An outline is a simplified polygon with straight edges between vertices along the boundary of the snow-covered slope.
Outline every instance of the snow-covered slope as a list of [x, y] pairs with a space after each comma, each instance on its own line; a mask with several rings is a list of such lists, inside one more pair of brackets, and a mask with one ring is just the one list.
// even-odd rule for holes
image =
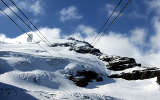
[[[49, 47], [43, 43], [41, 43], [38, 45], [34, 43], [20, 43], [22, 44], [14, 43], [15, 44], [5, 43], [1, 44], [0, 51], [0, 100], [21, 100], [23, 97], [23, 100], [83, 100], [115, 100], [119, 99], [132, 100], [159, 100], [160, 96], [159, 86], [156, 82], [156, 78], [145, 80], [129, 81], [122, 79], [116, 79], [108, 78], [107, 76], [114, 72], [106, 68], [106, 63], [99, 59], [93, 52], [85, 53], [84, 52], [78, 53], [78, 50], [82, 48], [87, 47], [86, 51], [90, 48], [92, 48], [88, 43], [74, 40], [70, 39], [71, 40], [62, 40], [58, 39], [60, 40], [56, 40], [51, 44], [55, 44]], [[79, 80], [85, 78], [79, 73], [85, 71], [98, 73], [98, 77], [102, 77], [101, 81], [96, 81], [96, 79], [91, 80], [86, 87], [80, 87], [75, 84], [75, 80]], [[94, 52], [100, 52], [95, 49], [92, 49]], [[68, 77], [75, 77], [70, 80]], [[73, 51], [71, 48], [69, 48], [75, 46]], [[64, 43], [70, 43], [69, 46]], [[62, 43], [64, 45], [57, 46]], [[39, 47], [40, 44], [43, 48]]]

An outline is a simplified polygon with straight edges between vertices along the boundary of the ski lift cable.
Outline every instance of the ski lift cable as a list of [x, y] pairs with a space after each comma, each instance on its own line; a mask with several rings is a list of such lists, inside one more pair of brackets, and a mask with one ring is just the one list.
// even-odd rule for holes
[[[27, 35], [28, 35], [29, 39], [30, 38], [32, 37], [26, 32], [25, 31], [19, 24], [15, 22], [13, 18], [12, 18], [5, 12], [0, 8], [0, 11], [3, 15], [8, 17], [17, 27], [17, 28], [21, 29], [19, 30], [21, 31]], [[48, 51], [50, 50], [48, 50], [44, 47], [37, 43], [36, 42], [34, 39], [33, 42], [34, 42], [41, 48], [47, 52], [45, 53], [47, 53], [52, 57], [54, 57], [52, 53], [50, 52]], [[69, 93], [63, 90], [61, 91], [63, 92], [69, 94]]]
[[[32, 28], [18, 15], [11, 7], [2, 0], [1, 1], [8, 9], [9, 7], [9, 10], [13, 12], [17, 17], [18, 19], [24, 23], [24, 25], [26, 25], [28, 30], [30, 31], [30, 29], [33, 33], [34, 32]], [[45, 44], [49, 46], [48, 42], [47, 44], [46, 42], [38, 33], [37, 35]]]
[[[27, 34], [30, 39], [32, 37], [26, 32], [25, 31], [19, 24], [15, 22], [13, 18], [12, 18], [4, 11], [0, 8], [0, 10], [3, 15], [8, 17], [17, 27], [17, 28], [21, 29], [19, 30], [23, 32], [23, 33]], [[48, 52], [48, 50], [39, 44], [36, 44], [40, 46], [39, 47], [46, 51], [48, 54], [52, 56], [52, 53]], [[32, 41], [36, 43], [34, 40]]]
[[92, 43], [91, 44], [95, 43], [94, 42], [98, 37], [104, 29], [107, 24], [116, 11], [118, 7], [119, 7], [123, 0], [120, 0], [116, 5], [113, 10], [112, 12], [105, 22], [103, 26], [99, 29], [98, 33], [95, 38], [94, 38]]
[[24, 12], [21, 10], [13, 0], [9, 0], [20, 12], [28, 21], [39, 33], [40, 34], [41, 34], [44, 39], [50, 44], [52, 43], [42, 34], [42, 32], [35, 26], [37, 25], [34, 25]]
[[112, 20], [108, 27], [105, 28], [104, 32], [101, 33], [99, 37], [95, 42], [94, 45], [96, 45], [96, 43], [100, 40], [104, 33], [106, 33], [116, 21], [124, 11], [127, 7], [131, 1], [132, 0], [128, 0], [126, 4], [124, 6], [120, 11], [116, 17]]

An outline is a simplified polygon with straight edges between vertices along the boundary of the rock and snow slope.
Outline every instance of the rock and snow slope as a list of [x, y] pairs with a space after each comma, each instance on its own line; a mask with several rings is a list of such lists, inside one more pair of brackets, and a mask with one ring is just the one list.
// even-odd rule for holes
[[[41, 48], [36, 44], [32, 43], [14, 44], [5, 43], [1, 44], [0, 51], [0, 99], [5, 100], [21, 100], [23, 97], [23, 100], [84, 100], [115, 100], [119, 99], [132, 100], [159, 100], [160, 96], [160, 87], [156, 82], [156, 78], [153, 78], [145, 80], [134, 80], [130, 81], [122, 79], [118, 79], [108, 78], [107, 76], [112, 74], [119, 73], [112, 70], [107, 69], [106, 65], [110, 65], [106, 62], [100, 60], [103, 55], [98, 49], [96, 49], [89, 44], [88, 43], [72, 39], [67, 40], [55, 40], [50, 47], [47, 46], [42, 43], [39, 44], [45, 48], [45, 50]], [[129, 69], [134, 70], [133, 66]], [[86, 76], [89, 79], [91, 80], [86, 80]], [[80, 86], [87, 86], [85, 87], [78, 87]], [[50, 52], [48, 54], [46, 50]], [[91, 76], [95, 74], [95, 77]], [[86, 83], [82, 85], [85, 81]]]

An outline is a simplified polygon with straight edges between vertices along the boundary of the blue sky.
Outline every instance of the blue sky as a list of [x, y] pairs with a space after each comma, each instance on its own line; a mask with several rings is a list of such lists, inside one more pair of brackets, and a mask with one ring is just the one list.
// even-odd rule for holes
[[[93, 27], [97, 30], [102, 26], [105, 20], [109, 13], [108, 12], [114, 8], [107, 8], [107, 5], [110, 5], [114, 7], [117, 2], [118, 4], [118, 0], [100, 0], [102, 1], [96, 0], [16, 0], [16, 2], [39, 28], [42, 27], [57, 27], [62, 29], [63, 30], [63, 34], [69, 34], [73, 32], [75, 32], [76, 27], [81, 24], [82, 24]], [[154, 15], [154, 13], [150, 14], [148, 14], [148, 5], [143, 1], [145, 0], [132, 0], [132, 2], [128, 7], [125, 12], [116, 23], [112, 26], [111, 31], [113, 31], [123, 33], [127, 33], [132, 29], [136, 27], [143, 27], [147, 28], [152, 34], [151, 20]], [[1, 28], [0, 33], [4, 33], [9, 37], [14, 37], [22, 33], [16, 28], [16, 27], [7, 17], [1, 16], [0, 17], [0, 22]], [[60, 13], [63, 9], [67, 9], [66, 10], [72, 9], [73, 6], [74, 10], [69, 13], [75, 13], [76, 15], [69, 19], [63, 21], [60, 19], [62, 15]], [[32, 11], [29, 9], [32, 5], [38, 8], [38, 10]], [[5, 9], [3, 4], [1, 3], [0, 5]], [[23, 4], [26, 4], [26, 8], [24, 8]], [[123, 3], [124, 4], [127, 0], [124, 0]], [[73, 18], [77, 16], [78, 18]], [[68, 14], [64, 15], [66, 17], [67, 15]], [[9, 0], [5, 0], [3, 1], [7, 1]]]
[[[114, 7], [118, 2], [120, 0], [14, 0], [17, 4], [26, 14], [30, 19], [41, 31], [47, 35], [47, 38], [54, 37], [58, 38], [63, 37], [73, 36], [79, 39], [87, 40], [89, 42], [93, 42], [93, 39], [96, 35], [99, 28], [105, 23], [106, 17], [110, 14]], [[154, 65], [159, 65], [160, 53], [160, 42], [159, 44], [160, 36], [160, 10], [159, 12], [160, 6], [160, 0], [132, 0], [131, 4], [127, 8], [120, 18], [118, 19], [116, 23], [112, 25], [111, 29], [104, 35], [98, 43], [94, 45], [94, 46], [107, 54], [124, 56], [135, 57], [139, 61], [145, 64]], [[3, 37], [14, 38], [24, 33], [21, 32], [7, 17], [0, 14], [0, 40]], [[0, 7], [13, 18], [17, 20], [14, 15], [14, 14], [9, 11], [1, 2]], [[5, 0], [19, 15], [19, 12], [10, 4], [9, 0]], [[121, 7], [127, 2], [127, 0], [123, 0]], [[24, 27], [23, 23], [21, 26]]]

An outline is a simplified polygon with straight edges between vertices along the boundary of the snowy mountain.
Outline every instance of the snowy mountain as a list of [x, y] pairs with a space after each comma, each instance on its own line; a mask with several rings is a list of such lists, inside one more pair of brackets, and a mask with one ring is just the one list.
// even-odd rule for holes
[[[84, 41], [80, 41], [73, 38], [67, 39], [54, 39], [50, 45], [47, 45], [41, 42], [34, 43], [32, 42], [19, 42], [10, 43], [6, 42], [1, 44], [0, 51], [0, 99], [5, 100], [63, 100], [124, 100], [159, 100], [160, 96], [159, 80], [160, 70], [157, 68], [151, 68], [145, 67], [141, 64], [137, 64], [135, 59], [133, 58], [124, 57], [108, 55], [103, 53], [99, 50], [95, 48], [90, 44]], [[24, 40], [22, 39], [28, 40], [24, 36], [20, 36], [24, 38], [18, 38], [11, 41]]]

